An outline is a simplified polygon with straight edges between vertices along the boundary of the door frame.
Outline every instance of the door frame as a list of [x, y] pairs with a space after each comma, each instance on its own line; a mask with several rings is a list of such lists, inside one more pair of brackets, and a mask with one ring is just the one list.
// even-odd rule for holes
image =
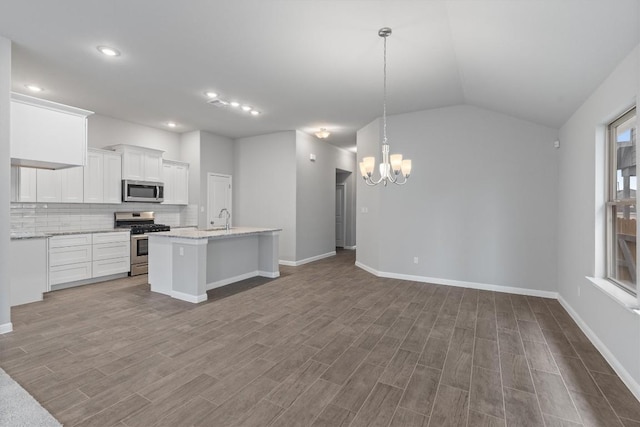
[[[346, 181], [341, 183], [336, 183], [336, 187], [340, 186], [343, 187], [342, 204], [342, 219], [343, 217], [342, 237], [343, 245], [340, 247], [344, 248], [347, 247], [346, 242], [347, 218], [347, 213], [346, 215], [347, 209], [347, 185]], [[335, 217], [334, 222], [335, 224]], [[337, 247], [339, 246], [334, 246]]]
[[[212, 176], [217, 176], [227, 178], [229, 179], [230, 190], [229, 195], [229, 208], [233, 210], [232, 205], [233, 207], [233, 192], [232, 175], [225, 174], [212, 172], [207, 172], [207, 194], [206, 217], [206, 225], [209, 226], [210, 222], [209, 210], [211, 199], [210, 201], [211, 195], [209, 183]], [[233, 221], [233, 213], [234, 212], [230, 211], [231, 217], [229, 221], [229, 225], [231, 226]]]

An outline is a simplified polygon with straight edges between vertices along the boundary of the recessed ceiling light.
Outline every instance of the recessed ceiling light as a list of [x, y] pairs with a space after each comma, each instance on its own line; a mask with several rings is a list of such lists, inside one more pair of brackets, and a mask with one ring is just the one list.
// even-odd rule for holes
[[217, 98], [218, 96], [218, 94], [216, 92], [208, 91], [204, 94], [209, 98]]
[[107, 56], [113, 57], [120, 56], [120, 52], [117, 49], [106, 46], [97, 46], [97, 50], [103, 54]]
[[241, 107], [243, 111], [247, 111], [247, 112], [252, 110], [252, 107], [247, 105], [244, 105]]
[[239, 107], [240, 105], [240, 103], [236, 101], [231, 101], [230, 104], [232, 107]]
[[42, 92], [44, 89], [42, 87], [32, 84], [29, 84], [25, 85], [26, 88], [33, 92]]
[[171, 128], [174, 128], [178, 125], [174, 122], [167, 122], [167, 126]]
[[261, 114], [259, 111], [255, 110], [251, 110], [251, 115], [257, 116]]

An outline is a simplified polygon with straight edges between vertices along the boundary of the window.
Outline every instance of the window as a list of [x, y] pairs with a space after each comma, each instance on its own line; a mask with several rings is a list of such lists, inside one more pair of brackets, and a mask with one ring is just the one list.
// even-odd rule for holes
[[609, 164], [608, 175], [607, 232], [607, 275], [609, 279], [626, 291], [635, 295], [637, 286], [636, 277], [636, 195], [637, 187], [636, 164], [636, 112], [635, 108], [626, 113], [609, 125], [607, 142]]

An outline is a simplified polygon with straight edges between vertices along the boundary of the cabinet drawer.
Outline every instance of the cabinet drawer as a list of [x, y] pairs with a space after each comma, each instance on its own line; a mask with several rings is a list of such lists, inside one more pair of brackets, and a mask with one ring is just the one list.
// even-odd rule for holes
[[88, 262], [92, 261], [92, 245], [84, 245], [82, 246], [60, 247], [49, 248], [49, 265], [52, 267], [77, 263]]
[[108, 259], [109, 260], [94, 261], [92, 270], [94, 278], [113, 274], [129, 272], [130, 268], [130, 257], [124, 257], [126, 258]]
[[72, 234], [74, 235], [56, 236], [49, 238], [49, 248], [55, 248], [75, 246], [84, 245], [92, 245], [92, 234]]
[[117, 232], [97, 233], [93, 234], [93, 244], [97, 244], [119, 242], [130, 242], [130, 231], [124, 232]]
[[107, 260], [116, 258], [129, 257], [130, 253], [130, 248], [129, 239], [125, 242], [117, 242], [109, 243], [93, 244], [93, 261]]
[[85, 262], [74, 264], [51, 267], [49, 273], [50, 285], [58, 285], [56, 284], [71, 282], [91, 278], [92, 262]]

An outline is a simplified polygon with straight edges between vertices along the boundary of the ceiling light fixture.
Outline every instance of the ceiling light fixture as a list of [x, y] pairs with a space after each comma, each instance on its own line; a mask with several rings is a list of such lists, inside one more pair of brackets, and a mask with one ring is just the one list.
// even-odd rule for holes
[[251, 110], [251, 115], [256, 116], [257, 116], [261, 114], [262, 113], [256, 110]]
[[382, 161], [379, 165], [380, 178], [373, 180], [373, 172], [375, 164], [375, 157], [367, 157], [363, 158], [359, 165], [361, 174], [367, 185], [374, 186], [382, 183], [385, 187], [390, 182], [394, 184], [401, 185], [405, 184], [410, 176], [412, 164], [410, 159], [403, 160], [402, 154], [389, 154], [389, 145], [386, 133], [386, 81], [387, 77], [386, 66], [386, 52], [387, 38], [392, 32], [391, 28], [385, 27], [378, 30], [378, 35], [384, 39], [384, 50], [383, 87], [384, 91], [383, 100], [383, 129], [382, 152]]
[[25, 87], [31, 91], [34, 92], [42, 92], [44, 89], [42, 87], [32, 84], [26, 84]]
[[231, 106], [236, 108], [240, 106], [240, 103], [236, 101], [231, 101], [230, 104]]
[[216, 92], [208, 91], [204, 94], [209, 98], [217, 98], [218, 96], [218, 94]]
[[252, 107], [247, 105], [243, 105], [242, 104], [241, 109], [244, 111], [248, 112], [252, 110]]
[[321, 128], [318, 132], [315, 132], [315, 136], [320, 139], [325, 139], [329, 137], [330, 136], [330, 132], [325, 128]]
[[106, 56], [113, 57], [120, 56], [120, 52], [117, 49], [106, 46], [97, 46], [97, 50]]
[[177, 124], [174, 122], [167, 122], [167, 124], [166, 125], [171, 128], [173, 128], [177, 127]]

